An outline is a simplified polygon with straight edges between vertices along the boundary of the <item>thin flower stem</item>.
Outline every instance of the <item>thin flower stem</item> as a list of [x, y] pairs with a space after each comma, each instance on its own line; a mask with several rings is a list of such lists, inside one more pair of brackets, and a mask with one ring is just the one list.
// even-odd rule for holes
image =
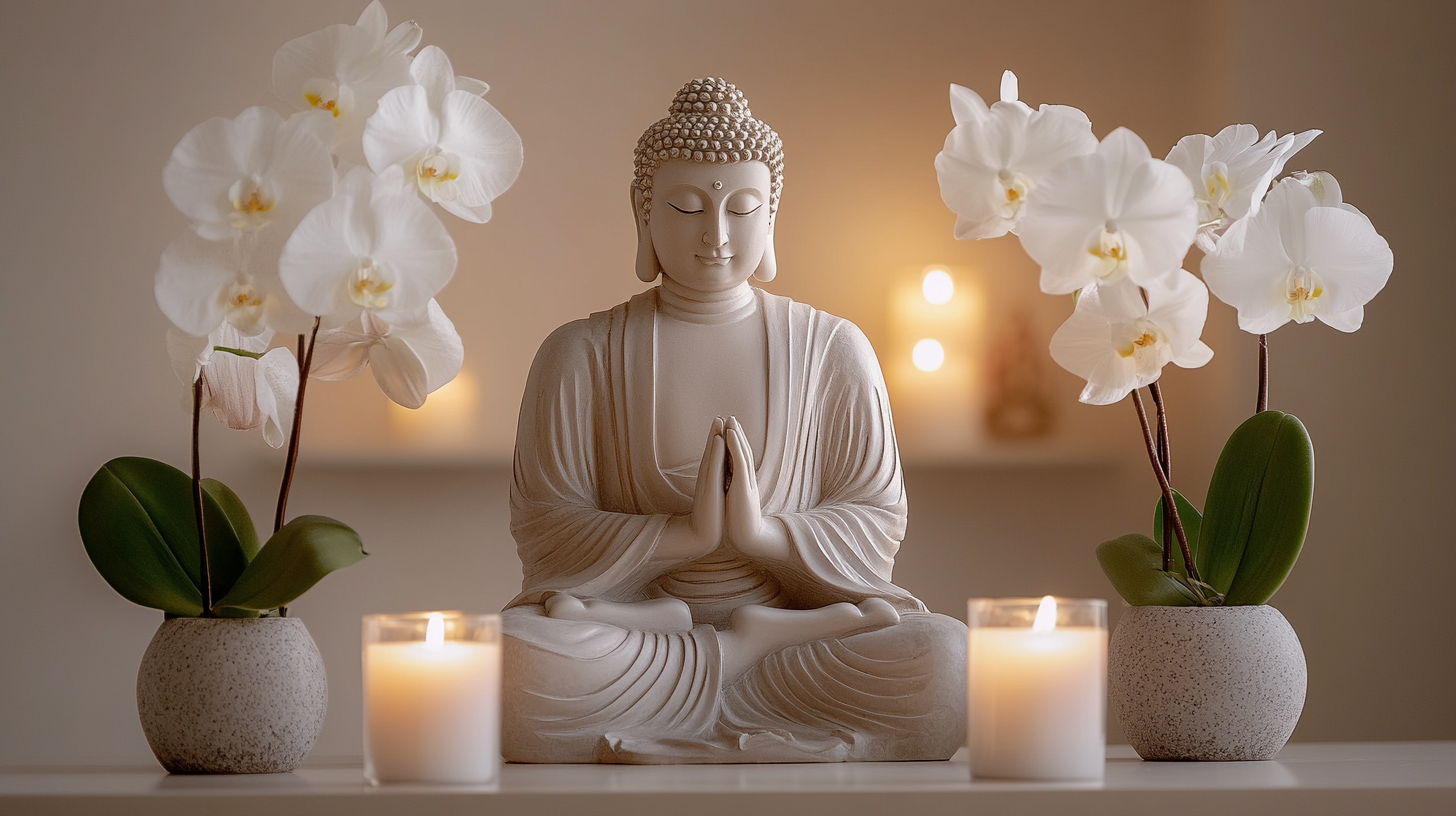
[[287, 456], [275, 516], [274, 533], [283, 527], [288, 496], [290, 491], [298, 453], [305, 395], [316, 338], [322, 320], [317, 316], [305, 351], [304, 335], [299, 335], [300, 376]]
[[[1155, 405], [1157, 420], [1157, 433], [1156, 437], [1158, 461], [1165, 478], [1171, 485], [1171, 451], [1166, 409], [1159, 383], [1155, 382], [1149, 385], [1149, 391]], [[1176, 508], [1165, 502], [1162, 509], [1163, 523], [1162, 537], [1163, 557], [1163, 571], [1172, 571], [1173, 514]]]
[[209, 557], [205, 527], [203, 491], [201, 483], [199, 447], [203, 376], [200, 371], [193, 385], [193, 406], [191, 446], [191, 471], [194, 511], [199, 544], [203, 607], [201, 617], [208, 618], [217, 616], [212, 608], [213, 604]]
[[1187, 539], [1185, 531], [1174, 501], [1171, 487], [1158, 461], [1155, 441], [1139, 391], [1134, 389], [1131, 394], [1139, 418], [1151, 464], [1159, 483], [1163, 496], [1165, 508], [1172, 508], [1172, 521], [1185, 563], [1188, 577], [1193, 582], [1201, 582]]
[[1269, 364], [1267, 334], [1259, 334], [1259, 380], [1256, 413], [1262, 413], [1268, 409]]
[[259, 360], [263, 358], [264, 353], [218, 345], [214, 345], [213, 350], [232, 354], [238, 356]]

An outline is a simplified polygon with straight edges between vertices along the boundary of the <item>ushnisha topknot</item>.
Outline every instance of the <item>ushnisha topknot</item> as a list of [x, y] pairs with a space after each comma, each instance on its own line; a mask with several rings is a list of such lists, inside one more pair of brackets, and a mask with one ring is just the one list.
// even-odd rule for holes
[[781, 140], [775, 131], [752, 114], [745, 97], [735, 86], [721, 78], [710, 77], [691, 80], [678, 92], [669, 108], [669, 115], [647, 129], [636, 144], [634, 166], [634, 185], [641, 192], [640, 213], [645, 222], [650, 216], [654, 174], [659, 163], [674, 159], [702, 162], [721, 162], [762, 161], [768, 166], [771, 178], [770, 201], [770, 223], [774, 219], [782, 188], [783, 153]]

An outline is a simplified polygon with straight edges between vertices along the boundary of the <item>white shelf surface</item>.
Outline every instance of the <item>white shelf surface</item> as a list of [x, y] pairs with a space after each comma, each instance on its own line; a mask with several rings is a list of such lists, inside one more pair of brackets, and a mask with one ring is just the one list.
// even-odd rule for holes
[[1407, 742], [1403, 743], [1293, 743], [1270, 762], [1214, 763], [1152, 763], [1140, 761], [1128, 746], [1111, 746], [1103, 783], [1036, 783], [970, 780], [963, 752], [950, 762], [684, 766], [506, 765], [498, 787], [368, 786], [358, 766], [306, 766], [291, 774], [252, 776], [169, 776], [156, 767], [0, 767], [0, 813], [11, 814], [270, 816], [349, 814], [515, 814], [746, 816], [826, 816], [952, 814], [1028, 814], [1224, 816], [1382, 814], [1456, 814], [1456, 742]]

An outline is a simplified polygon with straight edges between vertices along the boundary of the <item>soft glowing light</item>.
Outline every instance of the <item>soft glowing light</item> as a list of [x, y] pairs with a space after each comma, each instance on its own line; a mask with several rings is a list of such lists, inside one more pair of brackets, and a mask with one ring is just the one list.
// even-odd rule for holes
[[941, 343], [933, 339], [926, 338], [916, 343], [912, 351], [912, 360], [915, 367], [924, 372], [932, 372], [941, 368], [945, 360], [945, 350]]
[[1033, 633], [1045, 633], [1053, 631], [1056, 625], [1057, 613], [1056, 601], [1052, 596], [1048, 595], [1041, 600], [1032, 628]]
[[1007, 69], [1003, 74], [1000, 89], [1000, 99], [1004, 102], [1012, 102], [1017, 100], [1019, 96], [1018, 80], [1014, 73]]
[[942, 305], [949, 302], [953, 297], [955, 289], [954, 281], [946, 269], [934, 268], [926, 272], [922, 281], [922, 291], [925, 298], [929, 303], [936, 305]]
[[426, 648], [434, 650], [442, 649], [444, 644], [444, 619], [442, 613], [429, 613], [427, 625], [425, 643]]

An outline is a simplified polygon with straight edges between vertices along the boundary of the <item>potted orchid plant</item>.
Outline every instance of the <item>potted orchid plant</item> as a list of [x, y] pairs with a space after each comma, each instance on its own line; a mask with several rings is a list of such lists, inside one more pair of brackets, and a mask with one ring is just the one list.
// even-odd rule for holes
[[[432, 205], [474, 224], [489, 220], [492, 200], [513, 184], [522, 164], [522, 143], [509, 122], [484, 99], [485, 83], [457, 75], [443, 51], [430, 45], [412, 56], [423, 34], [412, 20], [390, 29], [382, 5], [371, 2], [354, 25], [334, 25], [284, 44], [273, 60], [273, 90], [290, 111], [263, 106], [204, 122], [182, 137], [163, 170], [163, 187], [190, 227], [164, 251], [155, 278], [156, 301], [173, 325], [166, 340], [174, 371], [191, 391], [191, 473], [142, 457], [123, 457], [104, 464], [82, 493], [78, 520], [85, 549], [102, 577], [127, 600], [164, 611], [166, 618], [144, 657], [138, 681], [139, 714], [155, 755], [171, 772], [274, 772], [290, 770], [308, 754], [322, 724], [327, 689], [317, 648], [287, 606], [327, 574], [365, 558], [359, 535], [343, 523], [317, 514], [287, 518], [308, 381], [346, 379], [369, 369], [389, 399], [415, 409], [463, 367], [463, 343], [434, 298], [455, 272], [457, 249]], [[262, 543], [244, 503], [223, 483], [202, 477], [199, 425], [205, 408], [234, 430], [261, 429], [268, 446], [288, 445], [270, 536]]]
[[[1364, 306], [1383, 288], [1393, 268], [1393, 253], [1366, 216], [1343, 200], [1339, 185], [1328, 172], [1282, 174], [1286, 162], [1321, 132], [1260, 136], [1251, 124], [1230, 125], [1214, 136], [1185, 136], [1159, 161], [1141, 139], [1123, 127], [1097, 141], [1086, 114], [1073, 107], [1021, 103], [1014, 73], [1005, 72], [1000, 100], [988, 106], [974, 91], [952, 85], [951, 103], [956, 123], [936, 161], [943, 199], [957, 215], [956, 237], [975, 240], [1013, 233], [1040, 267], [1042, 292], [1075, 295], [1073, 313], [1050, 340], [1053, 360], [1087, 381], [1079, 400], [1105, 406], [1131, 397], [1159, 490], [1151, 534], [1131, 533], [1099, 545], [1096, 558], [1129, 606], [1110, 644], [1111, 692], [1126, 734], [1144, 758], [1266, 759], [1282, 747], [1298, 719], [1305, 692], [1305, 665], [1297, 638], [1280, 613], [1265, 605], [1288, 575], [1303, 545], [1313, 500], [1313, 446], [1297, 417], [1268, 409], [1268, 334], [1287, 323], [1320, 322], [1349, 333], [1361, 327]], [[1216, 464], [1202, 512], [1172, 487], [1168, 419], [1158, 380], [1167, 363], [1195, 369], [1210, 361], [1213, 351], [1200, 340], [1210, 293], [1238, 310], [1239, 327], [1259, 337], [1259, 388], [1255, 413], [1232, 433]], [[1202, 250], [1201, 279], [1181, 266], [1194, 243]], [[1145, 387], [1154, 407], [1150, 413], [1140, 394]]]

